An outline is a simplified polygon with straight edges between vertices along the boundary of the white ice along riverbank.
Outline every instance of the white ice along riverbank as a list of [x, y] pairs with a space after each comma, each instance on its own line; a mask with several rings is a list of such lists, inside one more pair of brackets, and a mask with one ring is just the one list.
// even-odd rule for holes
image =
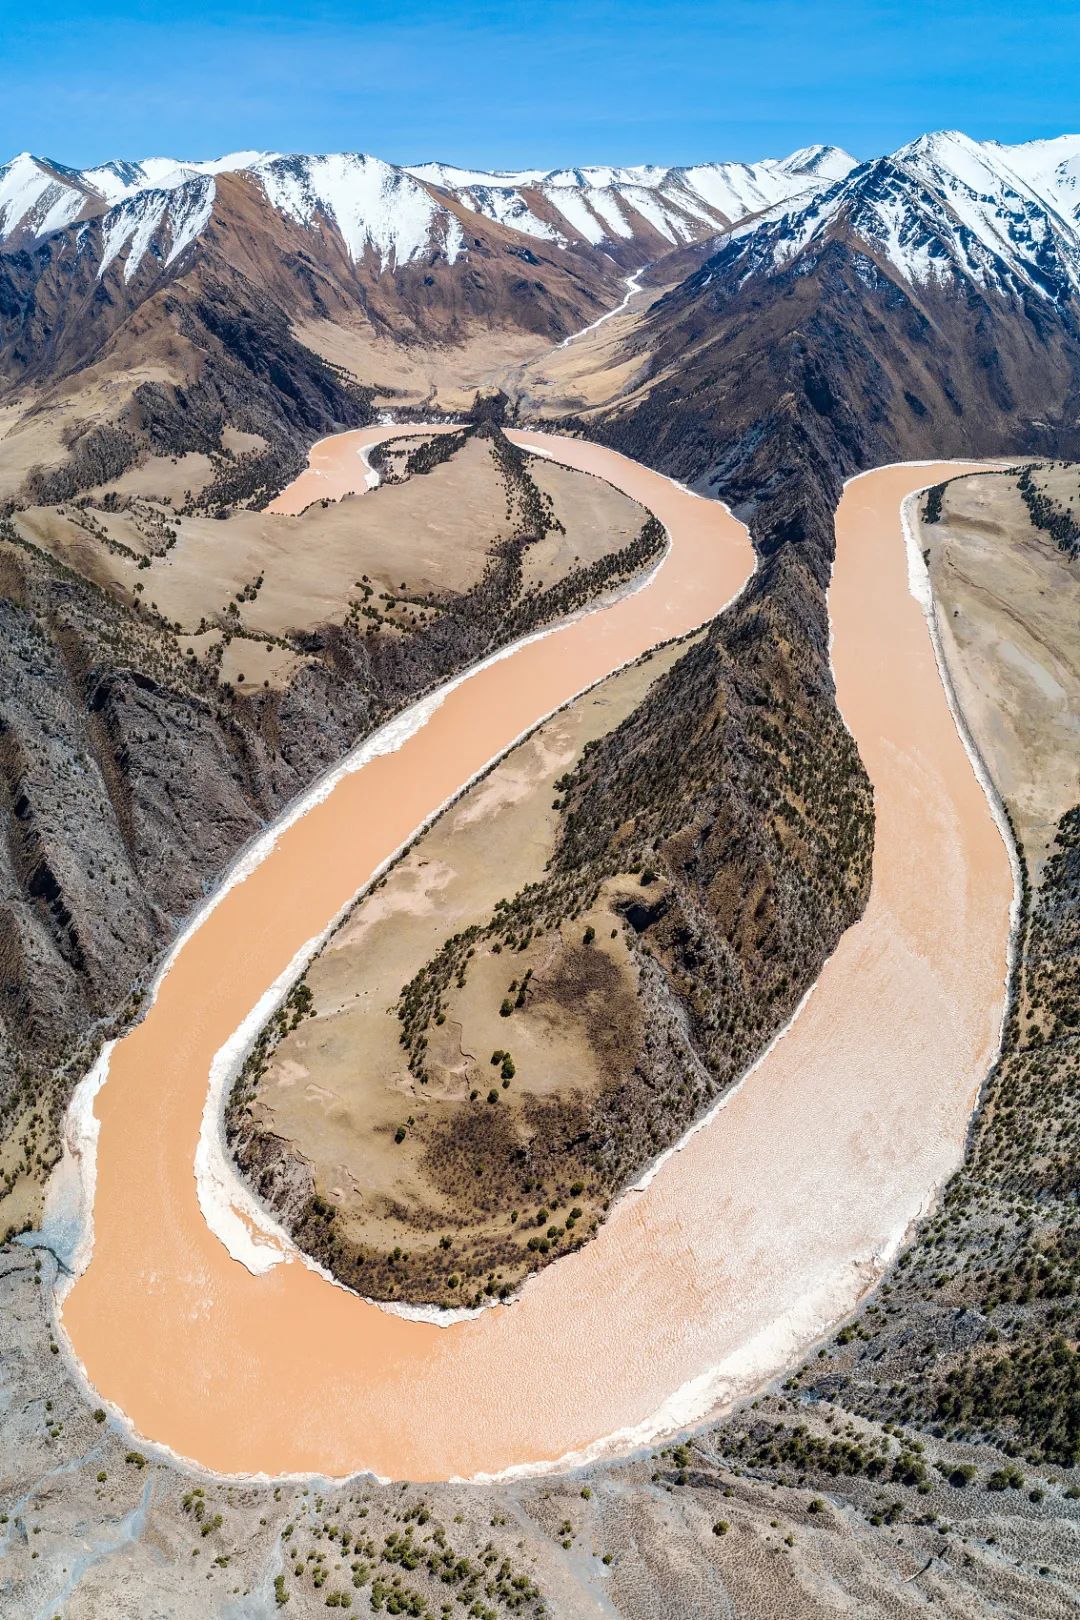
[[1009, 1002], [1016, 971], [1019, 926], [1023, 893], [1023, 877], [1018, 853], [1006, 807], [965, 718], [957, 696], [941, 639], [928, 567], [919, 544], [916, 531], [918, 502], [926, 490], [919, 490], [909, 495], [901, 505], [901, 525], [905, 542], [910, 593], [923, 609], [941, 682], [958, 735], [985, 796], [1007, 853], [1012, 880], [1012, 889], [1006, 959], [1005, 990], [997, 1042], [999, 1053], [1009, 1009]]
[[[194, 1168], [200, 1209], [208, 1227], [232, 1256], [256, 1276], [283, 1262], [299, 1260], [337, 1286], [344, 1287], [329, 1272], [301, 1252], [281, 1224], [274, 1220], [244, 1184], [225, 1145], [222, 1117], [225, 1098], [261, 1028], [357, 899], [450, 804], [535, 728], [531, 726], [490, 759], [426, 818], [315, 936], [305, 943], [212, 1060]], [[499, 650], [401, 713], [359, 744], [247, 847], [177, 939], [156, 976], [144, 1010], [151, 1008], [160, 986], [184, 946], [226, 896], [268, 857], [282, 833], [331, 794], [340, 782], [375, 758], [396, 751], [425, 724], [449, 694], [482, 670], [515, 654], [520, 648], [555, 632], [565, 619]], [[49, 1185], [43, 1229], [63, 1243], [62, 1252], [75, 1275], [86, 1267], [93, 1252], [93, 1210], [99, 1125], [93, 1104], [107, 1077], [115, 1040], [105, 1043], [93, 1067], [75, 1089], [65, 1121], [65, 1154]], [[448, 1324], [475, 1316], [477, 1310], [406, 1306], [375, 1301], [380, 1307], [407, 1318]], [[658, 562], [632, 589], [639, 590], [654, 576]]]
[[584, 1467], [605, 1458], [627, 1455], [715, 1418], [726, 1408], [777, 1375], [777, 1369], [790, 1366], [849, 1315], [902, 1246], [909, 1230], [906, 1225], [882, 1251], [842, 1266], [833, 1276], [798, 1300], [792, 1308], [715, 1365], [680, 1386], [640, 1423], [606, 1434], [585, 1446], [556, 1458], [511, 1466], [494, 1473], [479, 1472], [465, 1481], [456, 1475], [451, 1482], [490, 1483], [563, 1472]]
[[[558, 1459], [475, 1476], [478, 1481], [492, 1482], [583, 1467], [605, 1456], [623, 1454], [703, 1423], [805, 1356], [818, 1341], [837, 1328], [882, 1277], [921, 1221], [931, 1212], [948, 1178], [947, 1174], [927, 1188], [919, 1209], [872, 1252], [847, 1263], [825, 1282], [799, 1299], [791, 1309], [717, 1364], [675, 1390], [654, 1413], [634, 1427], [616, 1431]], [[1012, 882], [1005, 988], [995, 1054], [1000, 1050], [1015, 969], [1022, 887], [1020, 865], [1005, 807], [960, 708], [939, 636], [930, 579], [915, 529], [917, 506], [926, 488], [912, 492], [901, 502], [900, 521], [905, 545], [908, 591], [924, 613], [940, 680], [956, 730], [989, 806], [1009, 859]], [[675, 1143], [668, 1147], [618, 1199], [617, 1203], [645, 1190], [666, 1165], [721, 1114], [795, 1027], [819, 985], [825, 964], [791, 1015], [749, 1067]], [[956, 477], [982, 468], [983, 463], [955, 462]], [[895, 467], [941, 466], [939, 462], [890, 463]], [[886, 468], [875, 468], [844, 481], [846, 485]], [[830, 667], [832, 662], [832, 625], [830, 616]]]

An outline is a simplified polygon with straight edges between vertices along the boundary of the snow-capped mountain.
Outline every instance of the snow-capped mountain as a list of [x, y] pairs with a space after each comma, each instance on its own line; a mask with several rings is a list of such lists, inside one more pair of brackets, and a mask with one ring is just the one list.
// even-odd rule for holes
[[772, 166], [792, 175], [813, 175], [826, 180], [841, 180], [858, 164], [849, 154], [836, 146], [818, 144], [798, 149], [786, 158]]
[[[424, 255], [434, 255], [452, 265], [463, 250], [464, 238], [459, 219], [408, 174], [369, 156], [342, 154], [322, 157], [257, 157], [237, 171], [207, 165], [205, 173], [188, 174], [176, 166], [162, 173], [158, 185], [135, 185], [118, 176], [116, 185], [127, 187], [124, 197], [99, 217], [102, 244], [97, 273], [102, 278], [116, 258], [122, 259], [124, 279], [130, 281], [149, 254], [159, 265], [170, 266], [210, 223], [217, 194], [216, 177], [236, 171], [251, 178], [276, 215], [317, 235], [333, 229], [351, 262], [359, 263], [371, 254], [379, 272], [402, 267]], [[152, 165], [140, 165], [140, 171], [153, 173]], [[88, 226], [81, 236], [89, 241]]]
[[236, 153], [217, 160], [196, 163], [156, 157], [137, 162], [115, 161], [81, 171], [24, 152], [0, 168], [0, 245], [15, 238], [35, 240], [145, 192], [172, 190], [203, 177], [242, 170], [264, 155], [253, 152]]
[[[656, 231], [629, 242], [629, 266], [609, 251], [539, 239], [469, 208], [456, 197], [374, 157], [352, 154], [293, 156], [242, 154], [242, 163], [110, 165], [84, 175], [21, 158], [0, 174], [9, 242], [0, 255], [0, 386], [40, 385], [73, 372], [112, 344], [113, 359], [134, 367], [151, 343], [160, 343], [168, 368], [205, 375], [194, 351], [213, 354], [218, 368], [238, 352], [263, 375], [287, 328], [315, 325], [334, 354], [373, 344], [457, 345], [496, 331], [555, 343], [603, 314], [618, 298], [625, 273], [656, 256]], [[393, 367], [384, 357], [378, 364], [389, 385]]]
[[28, 153], [21, 153], [0, 169], [0, 244], [18, 236], [37, 238], [63, 228], [81, 215], [93, 202], [100, 202], [100, 195], [85, 184], [79, 172], [35, 158]]
[[72, 224], [121, 208], [117, 224], [104, 227], [110, 239], [155, 216], [166, 226], [172, 212], [160, 201], [163, 193], [194, 187], [199, 200], [178, 207], [185, 221], [195, 218], [212, 197], [214, 176], [247, 174], [282, 215], [312, 230], [336, 228], [355, 262], [371, 251], [383, 269], [408, 263], [435, 247], [451, 261], [466, 250], [462, 221], [470, 212], [523, 235], [562, 248], [572, 246], [628, 248], [636, 244], [650, 255], [700, 240], [782, 200], [811, 191], [853, 167], [855, 161], [835, 148], [820, 147], [761, 163], [712, 163], [683, 168], [652, 166], [480, 172], [432, 162], [405, 169], [361, 153], [315, 155], [242, 152], [198, 164], [166, 158], [111, 162], [81, 171], [23, 153], [0, 169], [0, 243], [34, 241]]
[[726, 264], [741, 261], [743, 277], [784, 269], [798, 261], [806, 274], [816, 254], [838, 237], [862, 246], [872, 258], [914, 287], [963, 283], [1020, 296], [1031, 293], [1058, 302], [1071, 299], [1080, 289], [1080, 136], [1008, 147], [995, 142], [979, 143], [956, 131], [925, 135], [887, 156], [859, 166], [828, 189], [806, 200], [774, 208], [762, 219], [737, 228], [724, 254]]
[[[164, 267], [171, 265], [200, 234], [210, 219], [215, 196], [214, 180], [208, 175], [170, 189], [139, 190], [112, 208], [102, 217], [100, 249], [97, 266], [99, 281], [117, 259], [122, 261], [124, 281], [131, 282], [148, 252]], [[85, 239], [89, 227], [85, 226], [79, 237]]]
[[108, 204], [116, 203], [145, 190], [171, 190], [199, 177], [242, 171], [257, 161], [273, 155], [247, 151], [230, 154], [219, 159], [198, 162], [180, 161], [169, 158], [150, 158], [134, 163], [115, 161], [81, 172], [81, 178], [85, 186], [97, 192]]
[[[939, 131], [858, 166], [815, 193], [780, 203], [721, 237], [712, 253], [642, 315], [609, 363], [614, 374], [624, 358], [633, 361], [633, 393], [593, 414], [592, 423], [617, 446], [687, 477], [706, 455], [712, 464], [704, 486], [749, 499], [766, 484], [798, 479], [808, 462], [846, 474], [879, 461], [932, 456], [1075, 455], [1080, 384], [1080, 224], [1078, 218], [1079, 137], [1009, 146]], [[795, 508], [778, 531], [783, 541], [804, 533], [811, 517]]]
[[781, 160], [767, 159], [757, 163], [711, 163], [675, 168], [647, 165], [632, 167], [595, 166], [547, 171], [478, 171], [441, 163], [425, 163], [409, 170], [414, 176], [451, 194], [467, 207], [533, 236], [565, 243], [583, 241], [593, 246], [633, 239], [649, 229], [670, 246], [682, 245], [727, 228], [731, 223], [849, 172], [856, 161], [836, 148], [813, 147]]
[[1000, 154], [1003, 162], [1026, 181], [1037, 194], [1056, 205], [1062, 213], [1074, 221], [1080, 221], [1080, 135], [1066, 135], [1052, 139], [1032, 141], [1021, 145], [1004, 146], [992, 141], [985, 144], [989, 152]]
[[162, 266], [174, 265], [213, 217], [216, 182], [225, 175], [245, 177], [279, 217], [317, 236], [333, 235], [352, 262], [391, 272], [426, 257], [450, 265], [470, 254], [470, 218], [482, 220], [544, 249], [604, 253], [626, 268], [731, 231], [748, 274], [780, 269], [844, 232], [864, 243], [869, 254], [915, 285], [962, 279], [1060, 299], [1080, 289], [1080, 135], [1010, 145], [975, 141], [957, 132], [937, 132], [863, 164], [833, 146], [807, 146], [782, 159], [669, 167], [653, 165], [482, 171], [434, 161], [404, 168], [358, 152], [318, 155], [241, 152], [198, 163], [160, 157], [77, 170], [23, 153], [0, 169], [0, 242], [26, 246], [73, 225], [100, 220], [101, 276], [118, 260], [128, 281], [149, 257]]
[[372, 251], [381, 269], [404, 265], [435, 249], [451, 265], [463, 251], [464, 237], [460, 221], [408, 172], [370, 156], [346, 153], [321, 156], [263, 157], [246, 167], [275, 210], [305, 228], [319, 230], [324, 222], [336, 226], [350, 258], [356, 263]]
[[[1080, 136], [1008, 146], [943, 131], [863, 163], [825, 145], [754, 163], [481, 171], [432, 162], [404, 168], [357, 152], [319, 155], [244, 152], [197, 165], [161, 157], [79, 171], [22, 154], [0, 172], [0, 393], [62, 387], [75, 397], [92, 361], [128, 378], [133, 429], [151, 445], [212, 444], [224, 417], [269, 439], [343, 418], [342, 375], [397, 400], [408, 386], [429, 399], [437, 357], [476, 351], [479, 377], [490, 375], [487, 347], [514, 352], [562, 341], [617, 306], [627, 274], [655, 265], [646, 282], [671, 288], [637, 319], [626, 342], [634, 374], [664, 380], [650, 430], [696, 435], [701, 421], [682, 413], [683, 393], [704, 411], [715, 394], [717, 446], [729, 435], [733, 397], [746, 391], [749, 412], [766, 377], [786, 373], [792, 398], [809, 397], [830, 420], [837, 399], [848, 399], [852, 462], [873, 451], [866, 422], [936, 419], [952, 448], [980, 448], [990, 409], [1020, 444], [1037, 441], [1045, 396], [1072, 401], [1080, 390]], [[151, 352], [169, 384], [137, 381]]]

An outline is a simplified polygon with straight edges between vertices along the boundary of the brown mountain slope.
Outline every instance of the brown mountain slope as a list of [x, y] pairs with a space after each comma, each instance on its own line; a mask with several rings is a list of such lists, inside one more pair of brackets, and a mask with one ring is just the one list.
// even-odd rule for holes
[[771, 212], [725, 239], [707, 261], [632, 323], [598, 357], [600, 375], [520, 381], [522, 407], [572, 413], [575, 386], [588, 429], [708, 489], [755, 500], [824, 459], [842, 474], [898, 457], [1070, 452], [1075, 445], [1080, 385], [1080, 244], [1071, 223], [1004, 173], [978, 180], [998, 190], [976, 196], [964, 175], [973, 155], [960, 137], [933, 137], [861, 167], [820, 197]]
[[796, 264], [774, 277], [742, 283], [724, 276], [724, 253], [648, 312], [631, 342], [646, 371], [630, 396], [608, 414], [610, 422], [634, 420], [626, 443], [651, 444], [680, 472], [709, 487], [760, 486], [756, 470], [774, 424], [797, 414], [811, 440], [827, 438], [841, 450], [845, 472], [886, 460], [930, 454], [949, 455], [1050, 451], [1068, 442], [1075, 429], [1080, 373], [1080, 331], [1074, 311], [1030, 306], [994, 292], [961, 294], [942, 287], [912, 288], [866, 259], [854, 244], [832, 242], [807, 277]]
[[[297, 469], [299, 448], [322, 434], [369, 419], [367, 394], [296, 337], [294, 329], [319, 330], [324, 353], [340, 347], [361, 374], [379, 376], [384, 395], [396, 394], [397, 351], [459, 350], [472, 341], [496, 346], [501, 336], [541, 348], [588, 321], [616, 300], [618, 268], [603, 254], [547, 247], [445, 200], [441, 219], [460, 232], [464, 250], [432, 238], [429, 251], [402, 264], [381, 262], [371, 245], [355, 260], [337, 227], [326, 221], [316, 233], [282, 214], [249, 175], [220, 176], [209, 203], [197, 184], [179, 188], [143, 224], [104, 215], [57, 232], [32, 247], [0, 254], [0, 403], [9, 402], [12, 420], [0, 445], [0, 490], [16, 496], [32, 466], [64, 467], [65, 475], [45, 486], [54, 497], [95, 482], [146, 455], [220, 451], [225, 426], [260, 436], [271, 448], [278, 483]], [[191, 218], [201, 198], [210, 210], [206, 222], [190, 242]], [[100, 430], [95, 444], [77, 449], [89, 426]]]
[[[301, 519], [240, 512], [226, 521], [179, 517], [164, 505], [125, 498], [19, 511], [0, 524], [0, 886], [0, 1125], [37, 1113], [34, 1147], [0, 1161], [0, 1176], [23, 1188], [54, 1149], [59, 1107], [98, 1035], [135, 1010], [130, 995], [204, 891], [247, 838], [352, 745], [420, 692], [639, 568], [661, 539], [636, 505], [581, 474], [537, 468], [492, 428], [453, 437], [454, 453], [429, 471], [326, 510], [316, 502]], [[0, 1225], [21, 1219], [26, 1209], [7, 1202]], [[532, 552], [543, 557], [543, 588], [530, 570]], [[347, 509], [366, 503], [354, 524]]]

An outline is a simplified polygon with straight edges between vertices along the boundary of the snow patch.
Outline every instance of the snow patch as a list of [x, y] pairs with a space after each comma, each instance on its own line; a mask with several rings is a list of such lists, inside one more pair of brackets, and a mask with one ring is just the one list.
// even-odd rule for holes
[[[252, 169], [272, 206], [307, 229], [318, 229], [323, 221], [336, 227], [351, 259], [358, 263], [370, 250], [378, 259], [380, 270], [406, 265], [429, 249], [437, 217], [448, 213], [414, 177], [374, 157], [342, 152], [320, 157], [293, 156], [258, 161]], [[457, 233], [446, 227], [447, 254], [456, 258], [463, 249], [463, 236], [458, 225]]]
[[594, 246], [599, 245], [606, 237], [604, 224], [590, 208], [583, 193], [567, 188], [549, 188], [544, 186], [543, 195], [567, 223], [569, 238], [583, 240]]
[[62, 228], [76, 219], [86, 203], [85, 193], [61, 177], [64, 171], [53, 172], [29, 153], [22, 153], [0, 169], [0, 242], [20, 231], [26, 231], [37, 237]]
[[174, 191], [140, 192], [110, 210], [102, 221], [102, 243], [98, 274], [99, 280], [116, 258], [126, 252], [123, 271], [125, 283], [130, 282], [149, 251], [167, 267], [205, 230], [211, 216], [215, 194], [214, 179], [206, 178], [191, 182]]
[[541, 220], [533, 213], [524, 197], [517, 190], [483, 185], [471, 187], [461, 193], [460, 200], [473, 211], [502, 225], [538, 239], [551, 241], [561, 246], [566, 246], [566, 240], [553, 226]]

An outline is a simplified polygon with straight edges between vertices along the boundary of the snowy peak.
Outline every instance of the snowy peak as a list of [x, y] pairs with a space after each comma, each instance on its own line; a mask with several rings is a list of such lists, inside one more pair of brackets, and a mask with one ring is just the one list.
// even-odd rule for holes
[[924, 135], [890, 155], [856, 167], [847, 176], [813, 198], [775, 208], [764, 219], [735, 233], [744, 276], [786, 268], [839, 236], [853, 242], [873, 257], [886, 262], [911, 286], [971, 284], [1021, 297], [1031, 293], [1061, 303], [1080, 292], [1080, 238], [1074, 217], [1058, 205], [1066, 190], [1070, 152], [1028, 157], [1026, 166], [1035, 181], [1023, 178], [1026, 149], [979, 142], [953, 130]]
[[702, 164], [676, 171], [682, 183], [727, 222], [737, 221], [813, 188], [813, 178], [791, 171], [786, 173], [778, 163], [767, 161], [755, 164], [725, 163]]
[[242, 152], [195, 163], [163, 157], [111, 162], [81, 171], [24, 152], [0, 169], [0, 241], [24, 246], [58, 231], [99, 218], [104, 271], [119, 261], [130, 279], [149, 256], [167, 267], [206, 229], [215, 201], [215, 178], [227, 174], [245, 175], [279, 217], [317, 237], [330, 236], [351, 261], [387, 274], [426, 257], [452, 264], [467, 254], [471, 216], [556, 250], [593, 250], [629, 265], [734, 230], [748, 273], [784, 266], [825, 240], [847, 233], [913, 285], [962, 280], [1060, 300], [1080, 290], [1080, 135], [1011, 145], [976, 141], [958, 131], [936, 131], [862, 165], [834, 145], [810, 145], [779, 159], [669, 167], [648, 164], [484, 171], [439, 162], [403, 167], [357, 152], [316, 155]]
[[80, 216], [93, 196], [83, 185], [77, 172], [24, 152], [0, 168], [0, 243], [19, 236], [31, 239], [62, 229]]
[[464, 206], [527, 234], [565, 244], [577, 242], [596, 247], [643, 239], [657, 248], [683, 246], [724, 230], [733, 222], [801, 193], [817, 189], [854, 166], [854, 161], [834, 147], [806, 148], [807, 167], [800, 166], [798, 153], [783, 161], [767, 160], [757, 163], [709, 163], [685, 167], [595, 165], [546, 171], [475, 171], [440, 163], [421, 164], [408, 170], [413, 176], [452, 194]]
[[180, 162], [170, 158], [151, 158], [138, 162], [114, 161], [81, 171], [24, 152], [0, 169], [0, 244], [18, 239], [29, 243], [82, 219], [104, 214], [106, 210], [141, 195], [184, 188], [191, 182], [222, 173], [242, 171], [264, 155], [253, 152], [243, 152], [203, 163]]
[[[701, 240], [784, 199], [819, 188], [852, 162], [834, 148], [813, 147], [779, 162], [703, 164], [689, 167], [591, 165], [551, 170], [481, 171], [438, 162], [403, 168], [359, 152], [316, 155], [239, 152], [211, 161], [190, 162], [164, 157], [108, 162], [79, 172], [23, 154], [0, 171], [0, 240], [34, 240], [79, 220], [124, 210], [104, 227], [111, 242], [137, 218], [154, 236], [178, 211], [165, 209], [160, 196], [227, 173], [248, 174], [279, 214], [311, 231], [336, 230], [354, 263], [371, 256], [381, 271], [399, 267], [431, 251], [453, 263], [465, 250], [460, 214], [465, 210], [525, 236], [565, 248], [575, 244], [606, 249], [627, 243], [639, 257]], [[130, 244], [143, 241], [145, 231], [138, 227], [122, 240]], [[203, 186], [195, 195], [213, 197]], [[191, 217], [202, 219], [201, 203]]]
[[[204, 231], [212, 218], [217, 192], [216, 177], [228, 172], [243, 173], [259, 188], [269, 208], [283, 218], [317, 235], [335, 232], [348, 258], [356, 264], [371, 256], [380, 272], [396, 269], [423, 255], [440, 255], [452, 264], [463, 250], [464, 236], [457, 216], [411, 176], [375, 158], [359, 154], [334, 154], [318, 157], [243, 154], [235, 172], [228, 160], [197, 166], [152, 159], [137, 165], [109, 165], [93, 174], [99, 190], [120, 198], [100, 216], [99, 279], [119, 260], [125, 282], [130, 282], [142, 265], [152, 261], [167, 269]], [[79, 244], [97, 240], [84, 231]], [[160, 183], [147, 185], [150, 176]]]
[[139, 191], [125, 199], [105, 214], [101, 221], [101, 241], [97, 275], [99, 281], [116, 259], [122, 262], [124, 283], [131, 281], [145, 260], [150, 259], [165, 267], [172, 265], [201, 234], [210, 220], [215, 197], [215, 182], [210, 176], [201, 176], [176, 187]]
[[1008, 146], [993, 142], [986, 143], [988, 150], [999, 154], [1003, 163], [1026, 181], [1037, 194], [1054, 204], [1067, 217], [1080, 223], [1080, 135], [1064, 135], [1060, 137]]
[[782, 171], [794, 175], [813, 175], [825, 180], [842, 180], [858, 165], [857, 160], [841, 148], [829, 145], [812, 145], [797, 150], [774, 166]]
[[922, 136], [892, 153], [890, 161], [909, 169], [928, 185], [944, 192], [961, 193], [977, 199], [997, 201], [1029, 190], [1016, 172], [1000, 154], [1005, 150], [977, 142], [958, 131], [940, 131]]
[[508, 188], [537, 185], [545, 179], [548, 172], [542, 169], [526, 170], [489, 171], [463, 167], [438, 161], [432, 161], [407, 167], [407, 172], [417, 179], [450, 191], [471, 187], [488, 188]]
[[372, 252], [381, 270], [397, 268], [429, 252], [438, 251], [452, 264], [463, 250], [464, 239], [459, 220], [408, 172], [368, 155], [345, 153], [314, 157], [300, 155], [259, 159], [249, 168], [273, 208], [307, 229], [321, 229], [326, 224], [335, 226], [351, 259], [356, 263]]
[[113, 161], [92, 169], [82, 171], [80, 178], [85, 187], [95, 192], [109, 204], [114, 204], [145, 190], [169, 190], [179, 188], [196, 178], [246, 170], [258, 161], [274, 155], [247, 151], [204, 162], [177, 161], [171, 158], [150, 158], [137, 162]]
[[589, 189], [605, 189], [629, 185], [656, 189], [660, 187], [671, 170], [652, 165], [613, 167], [594, 165], [581, 168], [570, 168], [552, 171], [544, 177], [544, 184], [554, 188]]

